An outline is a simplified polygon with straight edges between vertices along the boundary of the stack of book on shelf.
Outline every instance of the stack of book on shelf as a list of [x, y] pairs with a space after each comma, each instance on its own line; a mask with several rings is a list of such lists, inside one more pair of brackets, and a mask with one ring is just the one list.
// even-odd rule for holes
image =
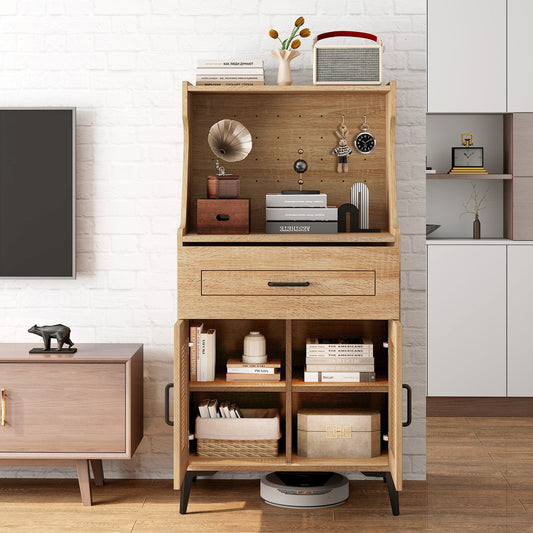
[[266, 194], [266, 233], [293, 233], [326, 234], [337, 233], [338, 207], [327, 207], [327, 194]]
[[205, 330], [204, 325], [195, 323], [190, 325], [189, 347], [190, 365], [190, 381], [214, 381], [215, 377], [216, 345], [216, 329], [211, 329]]
[[198, 60], [196, 71], [196, 85], [217, 86], [245, 86], [264, 85], [264, 74], [263, 61], [259, 59], [254, 60]]
[[201, 418], [243, 418], [242, 412], [236, 404], [225, 401], [219, 402], [218, 399], [203, 399], [198, 406], [199, 414]]
[[372, 382], [376, 380], [372, 341], [360, 338], [352, 339], [334, 339], [313, 337], [306, 339], [306, 362], [304, 377], [304, 382]]
[[239, 359], [229, 359], [227, 362], [227, 368], [226, 381], [250, 381], [269, 382], [280, 381], [280, 376], [281, 360], [270, 360], [265, 363], [244, 363]]

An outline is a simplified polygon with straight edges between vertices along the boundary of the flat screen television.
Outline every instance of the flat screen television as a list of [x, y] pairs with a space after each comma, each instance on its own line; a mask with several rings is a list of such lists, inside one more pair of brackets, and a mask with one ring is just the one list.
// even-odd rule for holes
[[14, 109], [0, 108], [0, 277], [36, 277], [75, 278], [75, 108]]

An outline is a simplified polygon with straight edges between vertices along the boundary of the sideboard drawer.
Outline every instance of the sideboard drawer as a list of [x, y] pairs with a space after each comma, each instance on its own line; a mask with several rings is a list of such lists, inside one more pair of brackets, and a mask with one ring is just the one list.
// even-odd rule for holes
[[178, 318], [226, 318], [307, 319], [333, 319], [341, 316], [346, 319], [399, 319], [400, 263], [398, 246], [334, 246], [330, 247], [284, 246], [188, 246], [179, 248], [178, 263], [178, 281], [180, 298], [178, 298]]
[[126, 363], [89, 363], [7, 362], [0, 364], [0, 387], [5, 389], [5, 426], [0, 428], [0, 453], [77, 453], [125, 453], [126, 446]]
[[202, 279], [201, 288], [203, 296], [225, 295], [230, 296], [246, 295], [251, 296], [292, 296], [296, 295], [307, 296], [374, 296], [376, 285], [375, 280], [376, 274], [375, 270], [339, 270], [335, 271], [323, 270], [289, 270], [285, 271], [273, 270], [244, 271], [236, 270], [229, 271], [219, 270], [203, 270], [201, 274]]

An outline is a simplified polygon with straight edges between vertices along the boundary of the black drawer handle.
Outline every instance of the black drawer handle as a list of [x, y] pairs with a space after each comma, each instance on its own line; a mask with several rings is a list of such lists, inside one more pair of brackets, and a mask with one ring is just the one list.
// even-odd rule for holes
[[310, 282], [307, 281], [303, 282], [277, 282], [269, 281], [268, 284], [269, 287], [306, 287], [310, 285]]
[[411, 386], [407, 384], [402, 384], [402, 388], [406, 389], [407, 393], [407, 420], [404, 422], [402, 422], [402, 427], [406, 427], [410, 425], [412, 421], [412, 390]]
[[169, 415], [170, 409], [169, 393], [170, 389], [174, 387], [174, 383], [168, 383], [165, 387], [165, 422], [170, 426], [174, 426], [174, 422], [171, 420]]

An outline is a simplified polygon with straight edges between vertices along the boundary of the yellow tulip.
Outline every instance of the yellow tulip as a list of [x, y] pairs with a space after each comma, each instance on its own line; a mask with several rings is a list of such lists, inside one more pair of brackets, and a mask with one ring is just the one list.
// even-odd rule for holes
[[294, 26], [295, 25], [297, 27], [302, 25], [305, 21], [303, 17], [299, 17], [295, 22]]
[[299, 35], [304, 38], [310, 36], [311, 33], [309, 29], [308, 28], [304, 28], [304, 29], [300, 31]]
[[278, 37], [278, 32], [276, 30], [272, 29], [270, 29], [269, 32], [269, 36], [274, 39], [277, 39]]
[[298, 48], [301, 44], [301, 41], [297, 39], [296, 39], [292, 42], [291, 47], [294, 49]]

